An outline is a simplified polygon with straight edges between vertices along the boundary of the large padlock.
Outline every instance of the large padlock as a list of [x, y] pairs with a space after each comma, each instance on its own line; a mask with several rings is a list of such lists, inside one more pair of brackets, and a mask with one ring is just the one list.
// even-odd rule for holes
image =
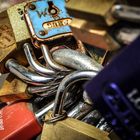
[[61, 83], [58, 89], [53, 110], [54, 111], [47, 114], [45, 122], [43, 129], [41, 140], [47, 140], [45, 139], [51, 140], [55, 140], [59, 139], [66, 140], [76, 140], [74, 139], [81, 140], [86, 140], [84, 139], [91, 140], [110, 140], [109, 136], [108, 138], [108, 133], [101, 131], [98, 129], [94, 127], [79, 121], [72, 118], [67, 118], [67, 114], [63, 109], [63, 101], [65, 97], [65, 94], [72, 84], [76, 84], [74, 83], [81, 80], [88, 80], [96, 75], [94, 71], [76, 71], [65, 77]]
[[[140, 70], [139, 63], [139, 55], [140, 47], [139, 49], [140, 41], [140, 37], [139, 37], [119, 54], [110, 64], [106, 66], [102, 72], [98, 74], [98, 76], [93, 79], [85, 88], [88, 94], [93, 100], [95, 105], [102, 114], [106, 120], [112, 127], [121, 139], [128, 140], [128, 139], [132, 140], [136, 140], [140, 139], [140, 103], [140, 95], [139, 93], [140, 89], [139, 82], [140, 84], [139, 77], [140, 77], [139, 70]], [[133, 66], [132, 70], [129, 68]], [[97, 85], [97, 81], [99, 81], [98, 83]]]

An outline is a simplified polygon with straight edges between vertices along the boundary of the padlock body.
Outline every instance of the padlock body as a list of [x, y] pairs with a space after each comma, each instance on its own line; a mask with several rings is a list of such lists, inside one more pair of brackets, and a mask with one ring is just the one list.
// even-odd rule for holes
[[33, 113], [29, 108], [27, 103], [22, 102], [11, 105], [7, 106], [0, 110], [1, 122], [2, 126], [0, 130], [0, 139], [3, 140], [28, 140], [32, 138], [41, 132], [42, 129], [40, 124], [38, 122]]

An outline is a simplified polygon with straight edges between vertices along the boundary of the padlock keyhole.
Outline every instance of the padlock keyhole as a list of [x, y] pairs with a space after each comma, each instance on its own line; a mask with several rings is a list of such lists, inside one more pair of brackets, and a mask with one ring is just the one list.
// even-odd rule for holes
[[53, 16], [57, 16], [58, 14], [59, 9], [56, 7], [52, 1], [48, 1], [49, 9], [48, 7], [48, 12]]

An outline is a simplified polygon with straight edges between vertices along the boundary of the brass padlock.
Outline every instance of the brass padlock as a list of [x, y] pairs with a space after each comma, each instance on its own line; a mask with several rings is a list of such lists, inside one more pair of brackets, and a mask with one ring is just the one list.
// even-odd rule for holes
[[105, 50], [110, 50], [108, 51], [116, 50], [120, 48], [120, 44], [116, 41], [115, 40], [108, 32], [108, 28], [106, 27], [100, 27], [95, 25], [94, 22], [87, 21], [83, 19], [73, 18], [73, 20], [71, 24], [72, 30], [76, 37], [82, 41], [83, 42], [92, 46], [93, 46], [104, 49]]
[[23, 99], [29, 99], [31, 96], [30, 95], [26, 93], [27, 85], [27, 84], [18, 79], [15, 78], [11, 80], [8, 80], [8, 77], [4, 82], [2, 87], [0, 89], [0, 102], [11, 102]]
[[46, 119], [44, 124], [42, 133], [41, 140], [47, 140], [45, 139], [52, 140], [59, 140], [57, 139], [66, 140], [76, 140], [74, 139], [81, 140], [110, 140], [109, 136], [108, 138], [108, 133], [100, 131], [100, 130], [83, 122], [81, 122], [72, 118], [67, 118], [67, 113], [63, 110], [63, 106], [65, 95], [65, 94], [72, 84], [76, 84], [74, 83], [81, 80], [88, 80], [96, 75], [94, 71], [77, 71], [73, 73], [72, 73], [64, 78], [59, 87], [57, 93], [55, 100], [54, 109], [53, 107], [53, 112], [51, 112], [47, 115], [45, 119]]
[[110, 15], [110, 11], [111, 7], [115, 4], [116, 0], [81, 0], [77, 1], [73, 0], [70, 0], [70, 2], [68, 2], [66, 6], [70, 15], [74, 17], [84, 19], [88, 21], [93, 21], [93, 22], [98, 24], [99, 25], [109, 25], [109, 26], [114, 24], [115, 22], [116, 24], [116, 20]]
[[27, 60], [26, 62], [25, 56], [22, 50], [20, 49], [21, 47], [19, 42], [21, 42], [25, 40], [27, 41], [30, 38], [27, 27], [23, 19], [23, 15], [20, 14], [22, 14], [21, 7], [24, 8], [24, 5], [27, 3], [25, 2], [21, 4], [18, 4], [12, 7], [1, 13], [0, 14], [0, 21], [1, 19], [0, 26], [0, 63], [1, 67], [0, 68], [0, 72], [3, 73], [7, 72], [4, 65], [7, 59], [11, 57], [14, 58], [15, 58], [21, 63], [19, 64], [27, 65]]

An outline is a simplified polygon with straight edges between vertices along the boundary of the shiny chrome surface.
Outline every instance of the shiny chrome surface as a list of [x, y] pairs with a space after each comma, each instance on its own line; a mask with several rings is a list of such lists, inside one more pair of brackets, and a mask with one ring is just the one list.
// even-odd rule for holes
[[96, 126], [99, 122], [102, 116], [101, 115], [99, 112], [100, 111], [94, 110], [92, 111], [83, 118], [82, 121], [94, 126]]
[[27, 90], [30, 94], [39, 93], [46, 92], [52, 90], [54, 90], [58, 87], [59, 83], [56, 83], [48, 85], [47, 84], [44, 86], [29, 86], [27, 89]]
[[90, 97], [89, 97], [87, 92], [85, 91], [84, 90], [83, 95], [84, 102], [88, 103], [88, 104], [92, 105], [93, 103]]
[[103, 66], [99, 64], [94, 60], [88, 56], [84, 54], [74, 50], [68, 49], [58, 49], [60, 50], [56, 50], [55, 53], [54, 51], [52, 55], [54, 60], [58, 63], [65, 66], [78, 70], [89, 70], [100, 71], [103, 67]]
[[55, 100], [55, 105], [53, 111], [53, 115], [55, 116], [57, 114], [61, 114], [59, 115], [63, 114], [63, 102], [65, 98], [66, 93], [69, 87], [73, 84], [79, 81], [84, 80], [88, 80], [94, 77], [94, 75], [95, 77], [97, 73], [94, 71], [76, 71], [68, 75], [63, 79], [58, 88]]
[[47, 114], [47, 112], [53, 108], [54, 104], [54, 102], [51, 102], [51, 103], [47, 105], [37, 112], [35, 114], [36, 117], [39, 121], [39, 118], [46, 114]]
[[96, 127], [97, 128], [98, 128], [103, 131], [110, 132], [112, 131], [111, 127], [109, 125], [105, 120], [104, 118], [101, 118], [99, 122]]
[[47, 45], [42, 44], [41, 47], [42, 52], [45, 60], [48, 65], [52, 68], [56, 70], [63, 71], [63, 70], [67, 70], [65, 67], [58, 64], [54, 61], [48, 48]]
[[50, 74], [54, 74], [56, 73], [52, 70], [48, 69], [44, 66], [39, 63], [36, 58], [32, 48], [30, 44], [29, 43], [25, 43], [23, 46], [26, 57], [28, 61], [28, 62], [33, 69], [37, 72], [41, 74], [49, 75]]
[[70, 117], [75, 118], [80, 120], [84, 117], [93, 109], [92, 106], [84, 102], [80, 102], [68, 113], [68, 117]]
[[15, 75], [19, 78], [27, 83], [29, 83], [33, 85], [44, 85], [49, 82], [53, 80], [53, 77], [47, 76], [49, 77], [44, 77], [39, 75], [39, 74], [34, 73], [30, 71], [26, 68], [21, 65], [20, 65], [13, 59], [9, 59], [6, 63], [6, 67], [11, 73]]

